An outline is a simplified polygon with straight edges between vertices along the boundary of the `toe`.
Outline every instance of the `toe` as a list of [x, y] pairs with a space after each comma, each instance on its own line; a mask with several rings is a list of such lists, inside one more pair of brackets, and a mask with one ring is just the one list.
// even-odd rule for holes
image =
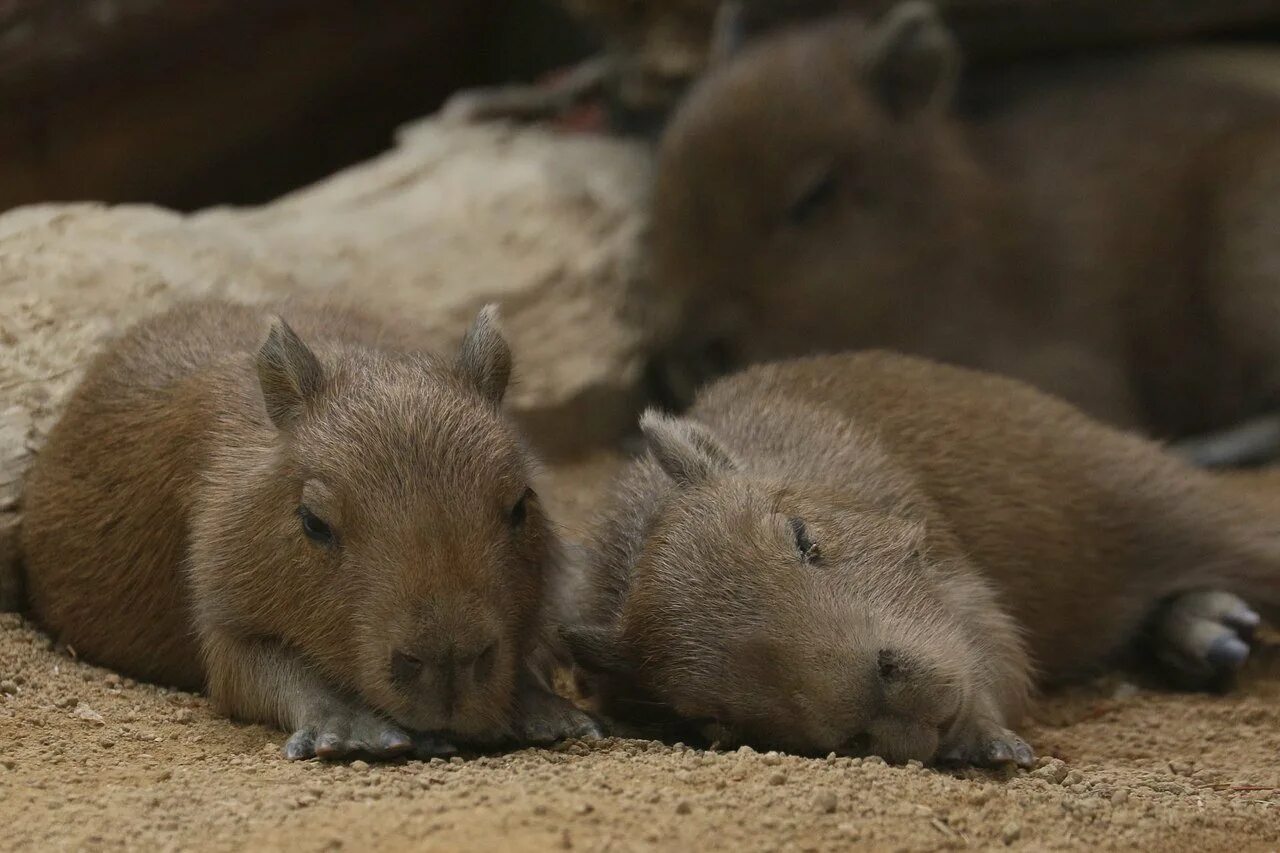
[[993, 766], [1003, 765], [1014, 761], [1014, 751], [1011, 745], [1002, 738], [997, 738], [988, 743], [984, 751], [984, 763]]
[[315, 757], [316, 753], [315, 746], [315, 730], [311, 728], [303, 728], [294, 732], [285, 744], [283, 752], [287, 760], [303, 760]]
[[1261, 623], [1261, 616], [1242, 602], [1223, 616], [1223, 622], [1234, 630], [1242, 637], [1247, 639], [1252, 637]]
[[1217, 671], [1224, 672], [1233, 672], [1239, 669], [1247, 660], [1250, 652], [1249, 646], [1237, 637], [1229, 634], [1225, 634], [1216, 638], [1210, 645], [1206, 653], [1205, 658], [1209, 665]]
[[408, 752], [413, 746], [412, 740], [407, 733], [394, 726], [388, 726], [380, 732], [374, 744], [374, 748], [378, 755], [385, 757], [394, 757]]
[[323, 759], [331, 759], [340, 758], [352, 751], [352, 745], [350, 741], [351, 727], [350, 720], [346, 715], [331, 717], [321, 728], [316, 738], [315, 749], [316, 755]]
[[1034, 766], [1036, 759], [1034, 750], [1024, 741], [1020, 738], [1016, 738], [1013, 745], [1014, 760], [1018, 766], [1025, 768], [1029, 768]]

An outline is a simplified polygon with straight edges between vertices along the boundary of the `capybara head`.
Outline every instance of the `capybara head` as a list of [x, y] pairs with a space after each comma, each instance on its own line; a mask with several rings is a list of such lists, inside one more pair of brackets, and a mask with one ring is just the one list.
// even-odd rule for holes
[[710, 432], [695, 422], [647, 414], [642, 423], [650, 453], [641, 464], [659, 466], [673, 484], [647, 534], [617, 626], [583, 626], [565, 633], [583, 669], [596, 672], [606, 693], [611, 679], [639, 685], [648, 696], [687, 719], [703, 722], [708, 737], [807, 752], [841, 751], [879, 755], [891, 761], [930, 760], [965, 716], [977, 688], [975, 651], [963, 627], [952, 618], [937, 588], [947, 569], [928, 554], [921, 523], [893, 515], [849, 495], [788, 480], [763, 478], [745, 472]]
[[324, 672], [406, 727], [482, 738], [501, 735], [512, 708], [515, 681], [535, 629], [555, 542], [532, 485], [532, 457], [499, 411], [511, 368], [509, 350], [490, 307], [479, 314], [452, 362], [421, 354], [389, 354], [351, 347], [315, 353], [280, 319], [276, 319], [255, 360], [261, 421], [252, 441], [216, 452], [192, 538], [204, 571], [201, 619], [241, 621], [241, 630], [270, 632], [301, 651]]
[[661, 142], [651, 214], [653, 279], [668, 290], [679, 328], [660, 331], [658, 346], [678, 360], [699, 359], [707, 349], [713, 361], [743, 363], [776, 357], [883, 344], [885, 318], [930, 295], [919, 284], [936, 280], [973, 241], [976, 168], [947, 115], [960, 62], [955, 42], [928, 3], [899, 4], [873, 25], [853, 16], [793, 27], [759, 40], [720, 63], [697, 84], [673, 116]]

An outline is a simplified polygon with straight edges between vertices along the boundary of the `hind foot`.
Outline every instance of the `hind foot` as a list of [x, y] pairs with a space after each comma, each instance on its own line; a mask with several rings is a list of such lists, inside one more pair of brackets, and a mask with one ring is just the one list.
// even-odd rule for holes
[[1168, 602], [1157, 616], [1151, 638], [1152, 647], [1158, 661], [1176, 680], [1191, 687], [1208, 688], [1219, 684], [1233, 675], [1244, 665], [1250, 654], [1249, 642], [1260, 622], [1260, 617], [1241, 599], [1230, 593], [1214, 590], [1187, 592]]

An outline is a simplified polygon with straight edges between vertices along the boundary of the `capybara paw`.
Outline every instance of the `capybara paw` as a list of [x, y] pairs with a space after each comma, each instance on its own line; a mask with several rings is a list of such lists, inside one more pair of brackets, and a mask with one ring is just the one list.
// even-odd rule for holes
[[598, 738], [604, 736], [601, 727], [592, 717], [559, 695], [540, 692], [529, 697], [523, 705], [521, 712], [513, 727], [514, 736], [522, 743], [542, 744], [551, 743], [568, 738]]
[[1022, 738], [1010, 730], [993, 724], [981, 728], [960, 741], [957, 745], [943, 751], [941, 760], [951, 763], [963, 763], [981, 767], [1000, 767], [1012, 764], [1024, 768], [1034, 767], [1036, 757], [1034, 751]]
[[370, 712], [341, 710], [330, 714], [318, 725], [308, 725], [296, 730], [286, 743], [284, 750], [285, 757], [291, 760], [317, 758], [328, 760], [362, 757], [385, 759], [395, 758], [409, 752], [414, 746], [413, 740], [402, 729]]
[[1151, 641], [1156, 658], [1176, 679], [1188, 686], [1205, 688], [1213, 686], [1233, 675], [1244, 665], [1250, 654], [1249, 642], [1260, 623], [1260, 617], [1243, 600], [1228, 592], [1212, 590], [1185, 593], [1168, 602], [1156, 616]]

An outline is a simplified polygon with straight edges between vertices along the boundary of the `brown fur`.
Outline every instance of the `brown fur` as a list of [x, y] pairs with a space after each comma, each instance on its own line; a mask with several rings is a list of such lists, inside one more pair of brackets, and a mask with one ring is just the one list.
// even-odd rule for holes
[[[318, 727], [344, 709], [368, 707], [406, 727], [486, 740], [508, 732], [522, 694], [540, 702], [527, 665], [538, 631], [544, 585], [558, 555], [556, 538], [529, 487], [536, 463], [498, 409], [511, 363], [490, 311], [483, 312], [453, 361], [420, 351], [418, 333], [342, 311], [289, 304], [280, 308], [300, 334], [256, 309], [208, 301], [184, 306], [130, 329], [92, 364], [30, 471], [24, 496], [23, 550], [31, 608], [42, 623], [86, 658], [144, 678], [194, 689], [203, 686], [229, 714], [291, 728]], [[336, 545], [310, 541], [301, 528], [300, 503], [337, 533]], [[395, 651], [424, 662], [416, 676], [392, 673]], [[449, 671], [453, 660], [473, 660], [492, 644], [484, 669]], [[525, 518], [515, 525], [512, 508], [523, 499]]]
[[753, 45], [706, 76], [674, 116], [662, 144], [652, 210], [654, 282], [667, 289], [683, 320], [660, 343], [668, 390], [685, 403], [708, 352], [730, 365], [817, 352], [883, 347], [1017, 376], [1116, 424], [1140, 426], [1161, 437], [1193, 435], [1275, 407], [1280, 386], [1280, 94], [1280, 59], [1274, 51], [1188, 52], [1009, 71], [992, 88], [985, 114], [961, 119], [950, 111], [957, 60], [953, 41], [924, 3], [906, 3], [873, 27], [847, 18], [783, 31]]
[[1077, 676], [1123, 650], [1164, 599], [1217, 586], [1274, 603], [1280, 599], [1280, 521], [1262, 489], [1235, 489], [1140, 438], [1105, 426], [1020, 382], [898, 355], [874, 351], [758, 366], [705, 387], [684, 421], [648, 414], [642, 423], [651, 449], [626, 472], [595, 539], [580, 627], [569, 635], [608, 712], [636, 722], [673, 712], [683, 719], [715, 723], [715, 735], [810, 751], [862, 748], [891, 759], [1031, 760], [1031, 752], [1010, 733], [1034, 684]]

